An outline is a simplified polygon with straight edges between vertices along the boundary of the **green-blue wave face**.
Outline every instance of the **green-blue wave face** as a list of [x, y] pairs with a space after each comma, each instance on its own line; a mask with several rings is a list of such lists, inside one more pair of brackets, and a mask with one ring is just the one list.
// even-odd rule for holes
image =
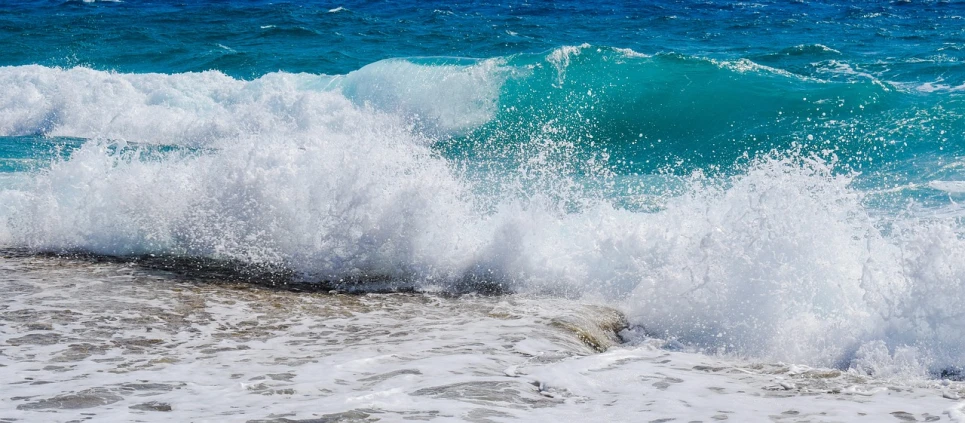
[[[920, 87], [884, 82], [867, 75], [843, 77], [827, 69], [800, 74], [760, 65], [748, 60], [721, 61], [670, 54], [645, 56], [607, 47], [587, 46], [537, 55], [518, 55], [505, 59], [505, 78], [492, 121], [437, 145], [441, 152], [483, 175], [488, 172], [513, 173], [529, 167], [539, 174], [547, 159], [554, 164], [552, 171], [587, 176], [609, 175], [621, 181], [613, 192], [626, 191], [636, 175], [662, 175], [666, 181], [698, 171], [733, 175], [751, 160], [771, 153], [816, 156], [835, 163], [837, 171], [860, 173], [854, 184], [875, 194], [868, 201], [900, 207], [910, 197], [936, 204], [947, 204], [950, 193], [928, 186], [932, 180], [960, 178], [957, 165], [965, 144], [961, 128], [965, 122], [965, 96], [954, 90], [927, 92]], [[631, 189], [654, 191], [652, 176]], [[526, 165], [541, 156], [534, 166]]]

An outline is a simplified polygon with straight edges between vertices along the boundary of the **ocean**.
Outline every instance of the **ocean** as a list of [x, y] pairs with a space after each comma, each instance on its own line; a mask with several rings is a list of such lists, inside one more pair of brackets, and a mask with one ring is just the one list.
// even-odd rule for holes
[[965, 421], [965, 92], [965, 1], [738, 1], [708, 0], [501, 2], [178, 0], [10, 0], [0, 4], [0, 375], [0, 421], [184, 421], [295, 422], [446, 421]]

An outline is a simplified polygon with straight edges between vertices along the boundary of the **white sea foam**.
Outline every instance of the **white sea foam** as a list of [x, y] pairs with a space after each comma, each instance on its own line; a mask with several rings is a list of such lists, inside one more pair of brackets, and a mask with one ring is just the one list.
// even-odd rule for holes
[[790, 54], [822, 53], [840, 54], [841, 52], [837, 50], [827, 46], [820, 44], [802, 44], [782, 50], [783, 53]]
[[840, 75], [850, 77], [854, 77], [867, 80], [880, 87], [887, 90], [891, 90], [894, 86], [891, 82], [882, 81], [872, 74], [856, 68], [851, 64], [836, 60], [828, 60], [830, 61], [820, 63], [822, 66], [817, 69], [820, 72], [829, 74], [833, 76]]
[[[30, 421], [312, 421], [407, 420], [466, 421], [495, 420], [542, 421], [579, 421], [590, 415], [602, 421], [711, 421], [770, 422], [774, 416], [825, 421], [874, 422], [893, 420], [935, 421], [945, 410], [956, 421], [962, 421], [961, 403], [954, 403], [965, 391], [965, 382], [874, 379], [858, 372], [754, 362], [670, 350], [655, 338], [630, 347], [614, 345], [612, 330], [622, 317], [610, 308], [571, 300], [520, 295], [455, 297], [411, 294], [349, 295], [278, 291], [241, 284], [206, 283], [128, 264], [4, 255], [0, 260], [0, 292], [3, 389], [0, 393], [0, 412], [7, 420]], [[891, 360], [885, 348], [869, 348], [871, 355], [884, 353], [881, 360]]]
[[495, 111], [500, 86], [505, 78], [496, 59], [469, 66], [422, 66], [403, 61], [390, 60], [376, 63], [344, 76], [272, 73], [251, 81], [237, 80], [216, 71], [170, 75], [158, 74], [124, 74], [80, 68], [61, 69], [38, 66], [0, 67], [0, 83], [6, 88], [0, 92], [0, 136], [36, 134], [122, 140], [164, 144], [205, 145], [255, 133], [308, 132], [308, 126], [337, 127], [337, 122], [309, 122], [319, 114], [324, 116], [328, 107], [340, 109], [350, 106], [332, 99], [344, 100], [346, 96], [358, 104], [391, 112], [443, 133], [463, 131], [489, 120]]
[[902, 84], [912, 90], [915, 90], [923, 93], [942, 92], [960, 92], [965, 91], [965, 84], [954, 86], [937, 82], [927, 82], [923, 83], [914, 83]]
[[573, 57], [580, 55], [584, 49], [591, 48], [589, 44], [584, 44], [577, 46], [565, 46], [552, 50], [546, 57], [546, 61], [550, 63], [557, 70], [558, 78], [558, 83], [561, 87], [565, 79], [565, 74]]
[[759, 64], [744, 58], [735, 60], [725, 60], [705, 59], [723, 69], [727, 69], [739, 73], [760, 73], [778, 75], [788, 78], [811, 81], [815, 81], [815, 79], [807, 76], [797, 74], [784, 70]]
[[5, 88], [0, 94], [0, 135], [43, 134], [53, 136], [118, 139], [152, 143], [202, 145], [212, 141], [236, 137], [245, 133], [275, 131], [297, 126], [293, 119], [298, 113], [299, 105], [305, 102], [301, 96], [312, 96], [314, 91], [298, 91], [298, 85], [307, 85], [325, 78], [305, 75], [272, 74], [250, 82], [233, 79], [215, 71], [174, 75], [152, 74], [123, 74], [97, 71], [85, 68], [60, 69], [37, 66], [0, 67], [0, 82]]
[[646, 54], [637, 52], [629, 48], [614, 48], [613, 50], [622, 54], [627, 58], [648, 58], [653, 56]]
[[[75, 249], [115, 255], [151, 253], [202, 256], [285, 266], [311, 279], [394, 279], [424, 290], [483, 283], [517, 291], [594, 298], [617, 306], [649, 334], [674, 339], [703, 350], [818, 365], [850, 366], [895, 373], [912, 361], [927, 369], [965, 364], [965, 317], [957, 311], [965, 299], [965, 244], [957, 226], [949, 221], [911, 217], [883, 224], [867, 211], [849, 176], [832, 173], [832, 165], [814, 158], [775, 155], [758, 159], [741, 174], [723, 179], [694, 174], [686, 194], [662, 201], [659, 212], [628, 211], [596, 197], [557, 200], [586, 191], [559, 189], [574, 181], [551, 170], [541, 173], [545, 189], [533, 195], [481, 199], [477, 185], [499, 182], [474, 180], [429, 147], [435, 130], [458, 131], [482, 123], [493, 111], [499, 81], [487, 67], [432, 70], [454, 78], [442, 88], [405, 88], [391, 77], [420, 81], [411, 73], [430, 72], [417, 66], [390, 62], [340, 78], [275, 73], [252, 81], [239, 81], [215, 72], [178, 75], [128, 75], [81, 69], [60, 70], [33, 66], [0, 69], [0, 134], [9, 135], [36, 133], [97, 138], [24, 185], [0, 191], [0, 236], [3, 244], [46, 250]], [[105, 139], [205, 146], [199, 150], [170, 152], [146, 158]], [[419, 124], [414, 115], [426, 116], [432, 125]], [[451, 109], [469, 99], [473, 107]], [[483, 88], [460, 89], [482, 81]], [[381, 91], [365, 88], [382, 82]]]
[[944, 181], [937, 180], [929, 182], [928, 186], [932, 188], [950, 193], [965, 193], [965, 181]]
[[502, 59], [490, 59], [468, 66], [445, 65], [429, 66], [415, 64], [405, 60], [385, 60], [364, 67], [347, 75], [340, 81], [341, 91], [355, 102], [368, 105], [376, 109], [403, 115], [420, 124], [420, 129], [446, 133], [460, 133], [485, 123], [492, 119], [496, 111], [500, 88], [510, 74]]

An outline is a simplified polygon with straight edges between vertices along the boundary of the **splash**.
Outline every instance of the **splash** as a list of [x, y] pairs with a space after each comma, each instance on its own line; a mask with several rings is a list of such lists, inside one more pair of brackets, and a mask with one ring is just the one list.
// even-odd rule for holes
[[[641, 56], [621, 50], [582, 46], [545, 53], [484, 60], [422, 59], [382, 61], [343, 76], [274, 73], [246, 82], [215, 72], [168, 75], [119, 73], [34, 66], [0, 68], [0, 133], [6, 136], [69, 136], [89, 139], [68, 155], [0, 190], [0, 243], [42, 251], [81, 251], [116, 256], [147, 254], [214, 259], [283, 268], [305, 280], [366, 287], [372, 280], [420, 290], [490, 290], [595, 299], [619, 306], [643, 332], [708, 352], [897, 374], [962, 366], [965, 342], [958, 330], [965, 322], [956, 309], [963, 300], [965, 242], [956, 218], [869, 206], [876, 195], [852, 163], [886, 163], [872, 170], [884, 172], [944, 141], [924, 136], [939, 133], [934, 123], [958, 122], [955, 97], [942, 108], [902, 108], [920, 99], [860, 79], [847, 83], [813, 80], [744, 61], [729, 64], [674, 55]], [[915, 186], [955, 196], [954, 175], [942, 174], [942, 180]], [[890, 144], [883, 136], [920, 142]], [[898, 196], [902, 206], [917, 198]], [[718, 97], [706, 99], [710, 85]], [[906, 116], [897, 127], [891, 117]]]

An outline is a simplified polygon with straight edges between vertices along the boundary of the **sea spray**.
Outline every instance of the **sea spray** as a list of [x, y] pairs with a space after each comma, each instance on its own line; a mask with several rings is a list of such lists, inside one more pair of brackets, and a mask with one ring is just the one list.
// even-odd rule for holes
[[[215, 259], [287, 269], [301, 280], [348, 285], [363, 292], [372, 280], [398, 288], [450, 292], [515, 292], [600, 300], [616, 305], [650, 335], [672, 339], [703, 351], [836, 367], [881, 368], [882, 347], [905, 358], [913, 350], [922, 368], [937, 369], [961, 366], [961, 318], [954, 311], [963, 271], [954, 259], [963, 247], [952, 190], [935, 190], [932, 184], [908, 184], [904, 190], [880, 189], [906, 180], [893, 169], [915, 169], [919, 179], [938, 168], [945, 182], [959, 174], [944, 161], [920, 160], [938, 151], [954, 152], [961, 134], [942, 129], [961, 121], [961, 100], [952, 92], [917, 94], [875, 80], [823, 81], [752, 64], [670, 55], [638, 55], [623, 50], [583, 45], [541, 54], [482, 60], [424, 59], [381, 61], [344, 76], [272, 73], [247, 82], [218, 73], [136, 74], [29, 66], [0, 68], [5, 86], [0, 126], [5, 136], [87, 138], [50, 157], [49, 167], [24, 175], [2, 191], [2, 243], [42, 251], [77, 251], [116, 256], [147, 254]], [[943, 215], [913, 211], [936, 203], [946, 208]], [[941, 107], [922, 96], [945, 96]], [[716, 101], [699, 101], [714, 91]]]

